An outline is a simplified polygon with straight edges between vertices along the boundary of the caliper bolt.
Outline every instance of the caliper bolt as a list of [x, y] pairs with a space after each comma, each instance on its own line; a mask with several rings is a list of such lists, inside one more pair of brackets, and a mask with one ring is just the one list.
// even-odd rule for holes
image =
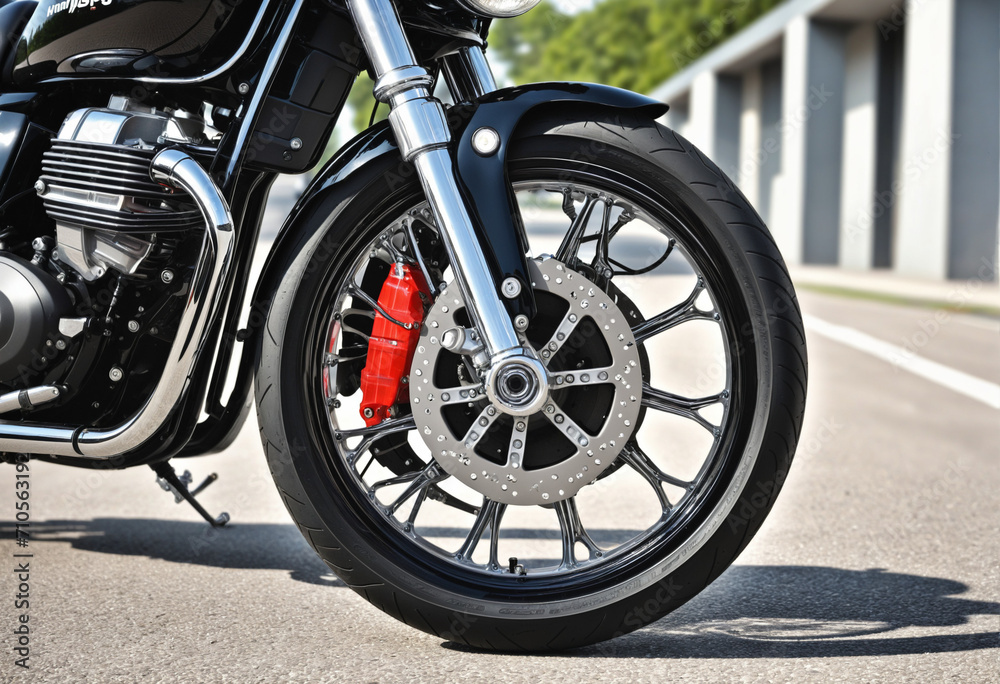
[[527, 316], [523, 314], [520, 314], [515, 317], [514, 322], [514, 326], [517, 331], [523, 332], [527, 329], [529, 324], [529, 320]]
[[371, 418], [375, 415], [373, 411], [370, 407], [363, 410], [363, 414], [365, 418]]

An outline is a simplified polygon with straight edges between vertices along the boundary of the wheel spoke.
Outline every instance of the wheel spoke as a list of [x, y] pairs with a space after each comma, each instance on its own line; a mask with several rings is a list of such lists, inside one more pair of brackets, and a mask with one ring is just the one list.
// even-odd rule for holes
[[545, 407], [543, 415], [579, 448], [586, 448], [590, 442], [590, 438], [588, 434], [567, 415], [553, 402], [549, 402]]
[[335, 438], [339, 441], [344, 441], [356, 437], [362, 437], [362, 441], [355, 447], [348, 452], [346, 457], [349, 464], [353, 467], [357, 462], [358, 457], [365, 453], [378, 438], [414, 429], [416, 426], [412, 415], [399, 418], [391, 419], [370, 427], [348, 430], [339, 430], [335, 432]]
[[572, 222], [557, 251], [555, 258], [566, 265], [576, 256], [579, 250], [581, 241], [595, 207], [599, 199], [594, 195], [586, 195], [583, 208]]
[[475, 520], [469, 533], [461, 548], [457, 551], [455, 555], [458, 560], [469, 561], [471, 562], [472, 556], [482, 537], [486, 529], [492, 522], [496, 514], [496, 510], [500, 503], [483, 497], [483, 503], [476, 516]]
[[611, 375], [615, 368], [610, 366], [600, 368], [550, 373], [550, 385], [557, 386], [578, 386], [595, 385], [613, 382]]
[[703, 311], [698, 309], [695, 303], [705, 287], [703, 279], [699, 277], [698, 282], [692, 292], [685, 301], [643, 322], [633, 329], [633, 334], [637, 343], [641, 343], [649, 338], [686, 322], [694, 320], [719, 320], [718, 314], [713, 311]]
[[493, 516], [490, 522], [490, 558], [489, 560], [490, 568], [496, 570], [500, 569], [498, 549], [499, 543], [499, 529], [502, 518], [507, 508], [507, 504], [499, 503], [494, 507]]
[[672, 505], [668, 498], [662, 484], [670, 484], [685, 489], [690, 487], [690, 483], [668, 475], [659, 468], [634, 441], [626, 445], [621, 454], [622, 460], [632, 468], [652, 486], [661, 505], [663, 513], [666, 514], [672, 509]]
[[[387, 508], [392, 515], [409, 499], [416, 494], [421, 493], [421, 501], [426, 496], [427, 488], [449, 477], [447, 473], [442, 470], [436, 461], [432, 461], [424, 470], [418, 471], [415, 477], [411, 480], [409, 485]], [[386, 481], [373, 486], [374, 491], [379, 485], [386, 486]], [[415, 518], [415, 512], [411, 512], [411, 516]], [[409, 474], [399, 477], [409, 477]], [[397, 481], [401, 478], [392, 478]]]
[[574, 497], [559, 501], [554, 505], [559, 520], [562, 545], [562, 559], [559, 569], [563, 570], [575, 567], [581, 562], [576, 558], [576, 544], [581, 543], [586, 547], [589, 553], [588, 561], [604, 555], [602, 549], [594, 542], [586, 531], [581, 521]]
[[688, 398], [652, 388], [648, 383], [643, 383], [642, 406], [684, 417], [696, 422], [707, 430], [718, 436], [718, 427], [710, 422], [698, 410], [722, 402], [728, 398], [728, 392], [724, 391], [720, 394], [699, 398]]

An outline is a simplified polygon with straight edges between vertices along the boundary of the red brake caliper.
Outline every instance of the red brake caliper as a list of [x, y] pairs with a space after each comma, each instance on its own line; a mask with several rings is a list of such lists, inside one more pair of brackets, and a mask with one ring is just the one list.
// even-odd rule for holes
[[367, 353], [366, 364], [361, 374], [361, 387], [362, 393], [361, 414], [367, 426], [373, 426], [388, 418], [392, 405], [409, 400], [409, 390], [403, 379], [407, 374], [415, 352], [424, 315], [424, 298], [430, 303], [430, 291], [421, 273], [410, 269], [408, 265], [396, 263], [391, 269], [377, 301], [384, 312], [406, 327], [389, 320], [377, 310]]

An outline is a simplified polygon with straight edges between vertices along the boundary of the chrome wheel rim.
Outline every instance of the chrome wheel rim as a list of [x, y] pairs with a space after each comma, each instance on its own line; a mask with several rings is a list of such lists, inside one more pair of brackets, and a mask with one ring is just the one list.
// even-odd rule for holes
[[[329, 344], [324, 346], [322, 387], [336, 453], [331, 455], [345, 467], [361, 499], [368, 501], [372, 513], [401, 539], [458, 570], [499, 578], [507, 575], [522, 581], [537, 578], [557, 578], [586, 571], [614, 569], [656, 540], [698, 503], [720, 458], [719, 447], [729, 426], [733, 396], [732, 349], [723, 342], [721, 358], [706, 373], [717, 382], [710, 393], [690, 396], [658, 387], [653, 372], [658, 359], [643, 355], [640, 413], [629, 420], [636, 428], [597, 476], [587, 479], [578, 496], [599, 489], [607, 498], [614, 495], [613, 480], [624, 472], [641, 481], [660, 512], [646, 527], [623, 524], [620, 530], [635, 532], [612, 540], [605, 527], [585, 521], [587, 506], [580, 506], [575, 495], [526, 507], [467, 487], [463, 497], [462, 484], [430, 449], [420, 452], [422, 423], [411, 413], [399, 415], [373, 428], [355, 427], [361, 421], [336, 392], [341, 349], [338, 345], [350, 317], [344, 313], [364, 308], [364, 299], [358, 296], [362, 273], [370, 259], [409, 260], [429, 273], [413, 234], [415, 223], [431, 224], [426, 206], [422, 204], [389, 221], [368, 250], [354, 263], [335, 297], [327, 329]], [[665, 333], [693, 323], [715, 326], [719, 339], [726, 340], [726, 322], [716, 302], [713, 283], [707, 281], [670, 225], [635, 201], [611, 193], [595, 184], [531, 181], [514, 184], [532, 238], [532, 202], [550, 195], [560, 199], [570, 225], [558, 243], [550, 246], [556, 262], [572, 262], [582, 270], [568, 269], [590, 284], [613, 291], [622, 308], [632, 308], [629, 332], [642, 350]], [[711, 443], [699, 467], [686, 476], [675, 475], [641, 445], [643, 424], [653, 412], [690, 422], [709, 435]], [[669, 262], [681, 259], [690, 267], [688, 293], [658, 311], [642, 310], [618, 288], [623, 278], [655, 275]], [[506, 522], [525, 507], [546, 510], [550, 530], [539, 524], [536, 537], [550, 543], [538, 557], [509, 554], [505, 549]], [[625, 263], [616, 256], [615, 241], [629, 236], [629, 227], [639, 224], [658, 232], [662, 254], [654, 254], [640, 263]], [[401, 474], [386, 472], [374, 450], [379, 441], [391, 435], [405, 436], [417, 457], [412, 470]], [[442, 494], [464, 502], [462, 533], [422, 524], [423, 510], [442, 500]], [[410, 378], [412, 388], [424, 359], [418, 351]], [[437, 304], [449, 291], [433, 284]], [[481, 404], [477, 418], [492, 418]], [[682, 542], [674, 553], [692, 552]], [[470, 381], [465, 391], [482, 389]], [[542, 209], [552, 213], [548, 202]]]

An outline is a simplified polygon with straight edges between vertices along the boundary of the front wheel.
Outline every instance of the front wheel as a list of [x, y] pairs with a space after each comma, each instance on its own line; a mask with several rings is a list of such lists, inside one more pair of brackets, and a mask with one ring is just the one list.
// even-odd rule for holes
[[[286, 506], [308, 541], [340, 578], [380, 609], [420, 630], [477, 647], [502, 650], [553, 650], [598, 642], [632, 631], [679, 607], [713, 581], [747, 545], [771, 508], [792, 460], [804, 410], [807, 360], [800, 311], [783, 261], [762, 221], [726, 176], [682, 137], [652, 121], [595, 114], [584, 122], [578, 113], [524, 123], [508, 155], [509, 175], [520, 205], [533, 254], [530, 264], [539, 312], [524, 333], [550, 375], [549, 401], [532, 416], [507, 416], [489, 403], [470, 357], [444, 349], [442, 335], [470, 322], [417, 182], [399, 183], [398, 166], [373, 163], [366, 187], [316, 213], [318, 236], [288, 262], [285, 285], [272, 304], [257, 379], [258, 415], [269, 465]], [[405, 387], [383, 421], [363, 420], [361, 381], [376, 315], [373, 306], [390, 271], [403, 263], [425, 275], [431, 296]]]

